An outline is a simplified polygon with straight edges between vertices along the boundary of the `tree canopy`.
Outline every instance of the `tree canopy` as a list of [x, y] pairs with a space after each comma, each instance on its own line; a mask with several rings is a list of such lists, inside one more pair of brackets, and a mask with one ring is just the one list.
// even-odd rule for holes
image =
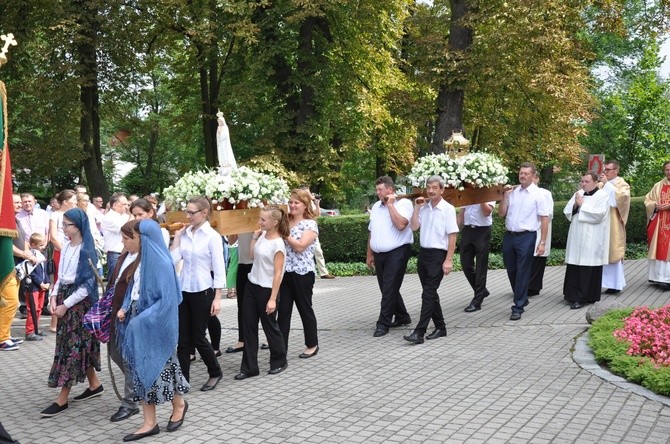
[[[333, 203], [353, 202], [371, 191], [377, 175], [403, 176], [417, 157], [438, 149], [452, 130], [463, 129], [476, 149], [498, 153], [513, 170], [521, 161], [533, 161], [549, 172], [556, 166], [581, 169], [587, 152], [603, 152], [642, 173], [657, 176], [655, 169], [667, 146], [668, 94], [666, 81], [658, 77], [658, 42], [669, 17], [666, 1], [618, 0], [490, 0], [379, 1], [373, 0], [132, 0], [120, 3], [102, 0], [26, 1], [0, 5], [0, 32], [13, 32], [19, 42], [2, 74], [10, 93], [10, 142], [21, 187], [53, 193], [81, 174], [95, 195], [121, 188], [134, 193], [160, 191], [188, 170], [216, 165], [216, 111], [224, 112], [237, 160], [286, 172], [293, 184], [307, 183]], [[122, 182], [110, 174], [110, 164], [119, 160], [132, 162], [136, 168]], [[603, 82], [597, 73], [607, 66], [614, 78]]]

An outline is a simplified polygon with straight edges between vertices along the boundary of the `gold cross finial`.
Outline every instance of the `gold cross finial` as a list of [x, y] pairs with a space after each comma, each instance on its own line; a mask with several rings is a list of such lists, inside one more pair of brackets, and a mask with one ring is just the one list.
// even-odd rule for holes
[[10, 45], [12, 46], [16, 46], [18, 42], [14, 39], [14, 35], [11, 33], [0, 36], [0, 39], [4, 41], [4, 45], [0, 51], [0, 66], [7, 62], [7, 58], [6, 55], [8, 51]]

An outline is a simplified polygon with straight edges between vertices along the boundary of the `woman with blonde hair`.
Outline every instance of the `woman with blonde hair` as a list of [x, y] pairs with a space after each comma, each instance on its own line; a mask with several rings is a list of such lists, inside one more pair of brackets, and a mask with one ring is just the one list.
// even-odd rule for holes
[[234, 379], [242, 380], [259, 374], [258, 356], [258, 322], [260, 321], [264, 332], [267, 338], [270, 351], [270, 367], [269, 374], [277, 374], [283, 371], [287, 365], [285, 343], [277, 322], [277, 301], [281, 282], [284, 274], [286, 251], [284, 241], [289, 235], [288, 217], [284, 210], [276, 206], [268, 206], [260, 210], [259, 223], [260, 228], [251, 237], [250, 254], [253, 258], [253, 265], [248, 277], [243, 300], [243, 334], [244, 348], [240, 372]]
[[185, 378], [190, 381], [190, 343], [194, 345], [208, 369], [209, 378], [200, 391], [209, 391], [214, 389], [222, 377], [222, 372], [211, 343], [206, 339], [206, 330], [211, 316], [218, 316], [222, 289], [226, 287], [226, 277], [221, 236], [209, 225], [208, 218], [211, 206], [208, 199], [203, 196], [189, 199], [185, 212], [189, 222], [188, 227], [176, 231], [171, 250], [172, 259], [175, 264], [183, 259], [183, 266], [179, 276], [183, 296], [183, 300], [179, 306], [179, 330], [178, 359]]
[[306, 349], [298, 356], [302, 358], [309, 358], [314, 356], [319, 352], [317, 329], [317, 321], [312, 305], [313, 288], [315, 280], [315, 272], [314, 251], [318, 233], [318, 228], [315, 218], [315, 213], [311, 205], [312, 197], [309, 191], [302, 189], [296, 189], [291, 192], [289, 203], [289, 223], [290, 235], [285, 239], [286, 253], [286, 262], [285, 273], [281, 284], [278, 314], [278, 323], [283, 336], [287, 351], [293, 305], [294, 301], [303, 323]]

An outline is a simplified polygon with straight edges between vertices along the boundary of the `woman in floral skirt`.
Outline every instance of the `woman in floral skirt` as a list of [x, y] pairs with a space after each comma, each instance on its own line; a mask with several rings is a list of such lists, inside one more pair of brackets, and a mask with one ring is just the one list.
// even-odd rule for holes
[[82, 401], [99, 396], [103, 393], [103, 387], [97, 376], [96, 371], [100, 371], [100, 344], [83, 326], [83, 316], [98, 298], [98, 289], [93, 268], [88, 261], [97, 261], [93, 238], [90, 232], [88, 217], [85, 212], [75, 207], [65, 212], [62, 223], [63, 232], [70, 240], [64, 242], [59, 263], [59, 276], [50, 294], [50, 310], [58, 319], [54, 361], [48, 379], [48, 387], [61, 387], [60, 394], [55, 402], [41, 412], [42, 417], [55, 416], [68, 408], [68, 397], [72, 386], [88, 378], [89, 386], [82, 394], [74, 398], [74, 401]]
[[159, 224], [152, 220], [143, 220], [134, 227], [135, 235], [131, 241], [138, 243], [139, 257], [129, 268], [127, 276], [130, 280], [123, 305], [117, 314], [117, 343], [134, 376], [135, 399], [142, 402], [144, 423], [137, 431], [124, 437], [124, 441], [132, 441], [160, 433], [156, 415], [156, 405], [166, 402], [172, 402], [172, 412], [166, 431], [173, 432], [182, 426], [189, 405], [183, 397], [190, 387], [181, 370], [176, 352], [179, 332], [178, 327], [178, 307], [182, 297], [170, 254], [164, 243]]

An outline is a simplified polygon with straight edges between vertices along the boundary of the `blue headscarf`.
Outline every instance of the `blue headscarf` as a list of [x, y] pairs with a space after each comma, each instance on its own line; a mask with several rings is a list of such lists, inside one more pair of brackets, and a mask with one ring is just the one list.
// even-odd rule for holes
[[[178, 338], [178, 306], [183, 299], [171, 256], [166, 246], [158, 223], [152, 220], [144, 220], [139, 223], [141, 242], [140, 267], [140, 290], [136, 315], [129, 320], [125, 329], [119, 327], [119, 332], [124, 338], [120, 341], [122, 354], [145, 389], [149, 388], [159, 376], [168, 359], [176, 350]], [[133, 285], [129, 285], [127, 291], [131, 293]]]
[[[93, 237], [90, 231], [90, 226], [87, 214], [82, 210], [78, 208], [73, 208], [64, 213], [64, 217], [73, 222], [82, 235], [82, 244], [74, 284], [77, 288], [81, 286], [85, 286], [88, 292], [88, 297], [94, 304], [99, 298], [98, 287], [94, 270], [98, 260]], [[93, 266], [88, 263], [90, 258]]]

